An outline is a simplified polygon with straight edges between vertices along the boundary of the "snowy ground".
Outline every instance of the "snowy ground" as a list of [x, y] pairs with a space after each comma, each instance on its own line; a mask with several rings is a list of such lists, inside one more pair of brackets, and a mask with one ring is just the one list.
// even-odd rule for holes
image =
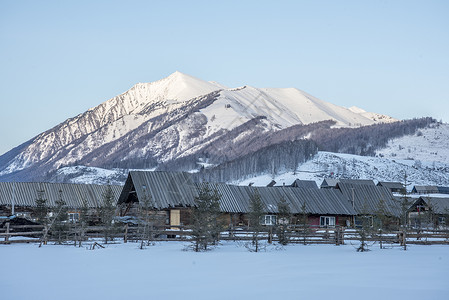
[[395, 248], [381, 250], [375, 245], [370, 252], [358, 253], [352, 245], [339, 246], [325, 245], [291, 245], [279, 250], [272, 248], [260, 253], [248, 252], [245, 247], [231, 242], [225, 244], [210, 252], [202, 253], [183, 251], [186, 243], [164, 242], [140, 251], [135, 243], [110, 245], [103, 249], [90, 250], [68, 246], [47, 245], [40, 248], [35, 244], [0, 245], [2, 261], [0, 276], [0, 295], [2, 299], [203, 299], [313, 299], [321, 299], [329, 297], [333, 299], [446, 299], [449, 292], [449, 246], [411, 246], [405, 251]]

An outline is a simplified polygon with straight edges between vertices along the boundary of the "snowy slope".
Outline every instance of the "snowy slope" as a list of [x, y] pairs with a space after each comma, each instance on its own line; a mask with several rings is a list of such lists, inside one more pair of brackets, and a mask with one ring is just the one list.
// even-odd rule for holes
[[[261, 116], [265, 117], [263, 131], [270, 132], [300, 124], [306, 124], [331, 119], [336, 121], [338, 126], [356, 126], [372, 124], [376, 122], [360, 114], [318, 99], [297, 89], [277, 89], [271, 88], [261, 89], [247, 86], [230, 89], [218, 83], [205, 81], [176, 71], [166, 78], [150, 83], [139, 83], [127, 91], [77, 116], [66, 121], [34, 138], [21, 147], [14, 149], [0, 157], [0, 177], [21, 170], [31, 177], [53, 171], [63, 166], [82, 165], [98, 167], [123, 161], [143, 160], [155, 163], [166, 162], [195, 152], [203, 142], [211, 143], [231, 130], [253, 119]], [[263, 134], [259, 129], [258, 134]]]
[[394, 159], [411, 159], [428, 163], [441, 162], [449, 164], [449, 124], [435, 124], [433, 127], [420, 130], [414, 135], [409, 135], [396, 139], [390, 140], [386, 148], [378, 151], [376, 155]]
[[341, 178], [364, 179], [370, 179], [378, 181], [390, 181], [403, 182], [405, 172], [407, 173], [408, 181], [413, 185], [434, 185], [449, 186], [449, 163], [430, 161], [423, 161], [418, 163], [413, 160], [387, 159], [389, 158], [360, 156], [348, 154], [325, 152], [318, 152], [312, 159], [298, 166], [297, 172], [280, 172], [274, 176], [271, 174], [264, 174], [233, 182], [231, 183], [242, 185], [248, 185], [251, 181], [257, 186], [264, 186], [274, 179], [278, 185], [291, 185], [295, 179], [314, 180], [319, 186], [325, 177]]

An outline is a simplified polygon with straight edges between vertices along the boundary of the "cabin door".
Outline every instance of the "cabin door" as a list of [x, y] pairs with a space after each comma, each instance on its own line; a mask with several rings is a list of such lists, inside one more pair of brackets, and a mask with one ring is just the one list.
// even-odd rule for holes
[[[170, 211], [170, 226], [179, 226], [180, 224], [180, 210], [178, 209], [173, 209], [171, 210]], [[179, 229], [179, 227], [171, 227], [171, 229]]]

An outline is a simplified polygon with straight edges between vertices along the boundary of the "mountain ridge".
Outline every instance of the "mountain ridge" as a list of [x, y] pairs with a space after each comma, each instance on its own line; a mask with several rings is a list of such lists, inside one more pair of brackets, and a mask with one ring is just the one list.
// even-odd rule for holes
[[102, 167], [106, 165], [131, 165], [133, 160], [143, 162], [142, 167], [154, 167], [161, 163], [167, 162], [194, 152], [203, 141], [213, 143], [215, 138], [223, 137], [235, 128], [259, 117], [265, 117], [256, 127], [247, 129], [247, 134], [265, 134], [300, 124], [305, 124], [332, 119], [338, 127], [350, 127], [374, 124], [378, 122], [345, 108], [326, 102], [295, 88], [258, 88], [247, 86], [236, 88], [228, 88], [218, 83], [208, 82], [177, 71], [169, 76], [151, 83], [138, 83], [123, 93], [105, 101], [98, 105], [59, 124], [0, 156], [0, 180], [18, 172], [32, 178], [41, 179], [46, 177], [37, 175], [54, 172], [59, 168], [79, 163], [94, 167]]

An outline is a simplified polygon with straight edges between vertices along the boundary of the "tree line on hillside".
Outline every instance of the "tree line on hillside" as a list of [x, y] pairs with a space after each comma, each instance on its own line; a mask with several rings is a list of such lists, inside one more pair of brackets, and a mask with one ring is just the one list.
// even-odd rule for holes
[[416, 133], [417, 130], [427, 127], [431, 124], [436, 122], [434, 118], [426, 117], [423, 118], [399, 121], [399, 122], [377, 124], [355, 128], [321, 128], [311, 133], [311, 139], [317, 142], [320, 151], [324, 151], [353, 154], [364, 156], [374, 156], [376, 151], [386, 146], [389, 140]]
[[226, 162], [216, 167], [208, 169], [201, 169], [200, 172], [193, 174], [198, 181], [213, 182], [224, 182], [241, 179], [251, 175], [267, 173], [274, 175], [287, 170], [295, 170], [299, 164], [304, 162], [312, 157], [317, 153], [317, 147], [315, 142], [310, 140], [298, 140], [294, 141], [287, 141], [265, 147], [255, 152], [236, 159], [231, 161]]

